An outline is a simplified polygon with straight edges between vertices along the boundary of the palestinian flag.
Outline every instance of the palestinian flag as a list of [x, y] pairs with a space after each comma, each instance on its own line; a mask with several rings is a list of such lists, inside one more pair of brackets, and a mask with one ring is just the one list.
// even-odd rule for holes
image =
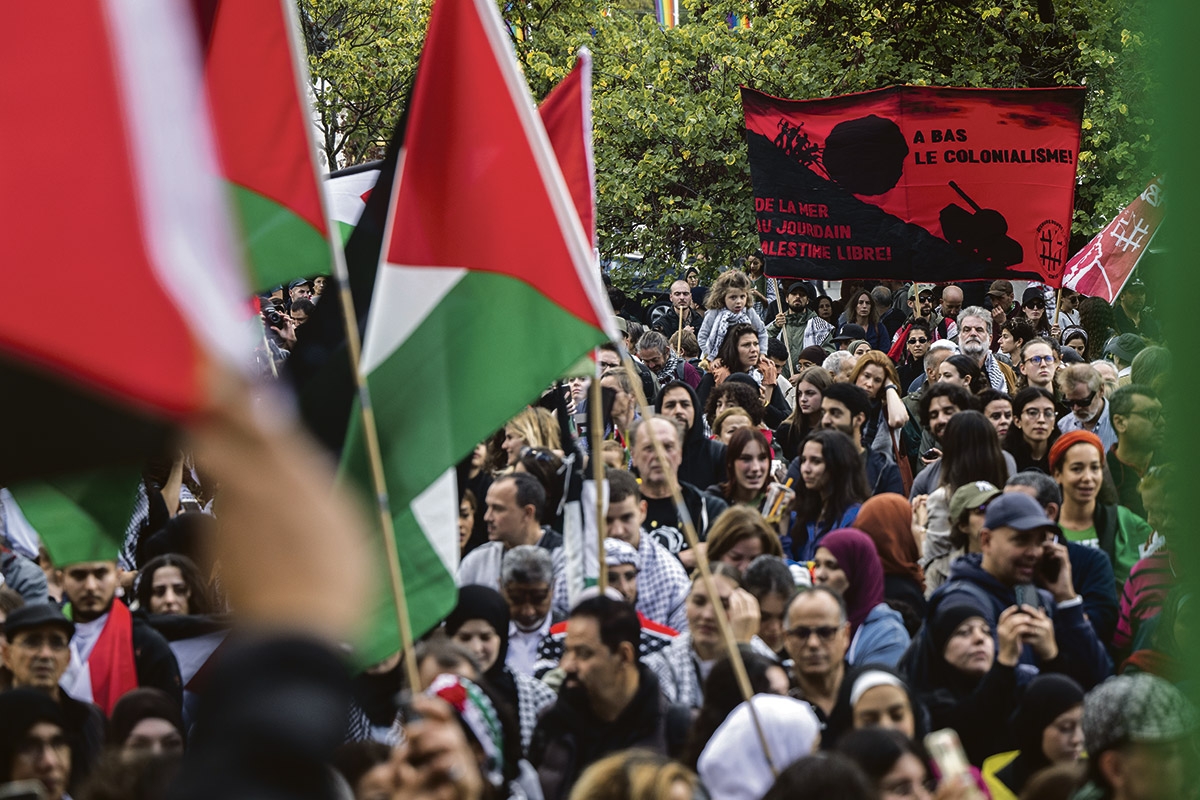
[[[458, 543], [455, 463], [590, 349], [615, 332], [590, 249], [547, 136], [518, 69], [495, 4], [487, 0], [436, 0], [408, 113], [360, 365], [370, 385], [414, 634], [426, 632], [454, 607]], [[367, 664], [395, 651], [398, 642], [390, 599], [383, 598], [359, 657]], [[368, 486], [359, 416], [354, 414], [343, 465], [360, 485]]]
[[371, 193], [380, 175], [381, 161], [374, 161], [332, 172], [326, 177], [324, 188], [331, 218], [337, 227], [342, 246], [346, 244], [362, 216]]
[[0, 49], [0, 105], [19, 110], [27, 125], [0, 125], [0, 144], [11, 154], [0, 190], [0, 212], [10, 223], [10, 235], [0, 238], [0, 261], [10, 270], [0, 300], [0, 414], [6, 422], [0, 465], [0, 486], [31, 477], [121, 461], [140, 464], [150, 449], [160, 445], [171, 424], [202, 410], [209, 402], [217, 366], [240, 362], [250, 350], [234, 299], [247, 294], [212, 159], [192, 21], [175, 4], [80, 0], [66, 13], [54, 3], [18, 3], [5, 6], [5, 22], [21, 33]]
[[321, 183], [314, 161], [315, 147], [311, 137], [311, 112], [306, 93], [307, 68], [302, 65], [294, 0], [192, 0], [204, 51], [204, 75], [223, 174], [235, 202], [241, 227], [252, 288], [261, 291], [303, 275], [330, 274], [331, 254]]

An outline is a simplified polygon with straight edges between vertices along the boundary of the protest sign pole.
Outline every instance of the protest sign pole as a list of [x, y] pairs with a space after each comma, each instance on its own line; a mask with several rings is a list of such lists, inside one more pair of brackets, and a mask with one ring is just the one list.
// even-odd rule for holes
[[1056, 292], [1056, 302], [1053, 323], [1054, 326], [1058, 326], [1059, 322], [1060, 309], [1061, 305], [1062, 289], [1060, 286]]
[[789, 377], [795, 373], [796, 366], [794, 362], [790, 345], [790, 340], [787, 334], [786, 314], [783, 302], [782, 287], [778, 278], [774, 279], [776, 288], [777, 302], [780, 314], [785, 316], [784, 324], [780, 327], [788, 356], [788, 373]]
[[604, 544], [606, 533], [605, 503], [602, 489], [605, 478], [603, 452], [602, 389], [599, 376], [594, 376], [589, 391], [589, 408], [591, 452], [591, 462], [596, 490], [596, 517], [598, 556], [599, 560], [597, 581], [602, 594], [607, 587], [606, 557]]
[[[701, 551], [699, 539], [682, 496], [677, 476], [670, 467], [661, 443], [656, 436], [650, 434], [649, 439], [655, 451], [655, 457], [663, 468], [680, 523], [689, 546], [696, 555], [696, 564], [709, 597], [741, 694], [747, 705], [767, 761], [774, 775], [778, 776], [780, 770], [775, 764], [755, 707], [751, 700], [754, 693], [725, 608], [719, 600], [720, 596], [705, 553]], [[655, 416], [653, 409], [649, 406], [638, 374], [628, 353], [623, 353], [623, 364], [634, 390], [642, 419], [646, 420]]]

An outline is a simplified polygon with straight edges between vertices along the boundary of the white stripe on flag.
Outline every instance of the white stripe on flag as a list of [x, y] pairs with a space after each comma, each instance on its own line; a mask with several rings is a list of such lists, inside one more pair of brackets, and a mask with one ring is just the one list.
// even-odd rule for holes
[[178, 663], [183, 686], [186, 687], [211, 656], [216, 649], [224, 640], [228, 634], [227, 629], [202, 635], [170, 642], [170, 647], [175, 656]]
[[467, 275], [467, 270], [460, 268], [396, 266], [382, 262], [379, 268], [364, 338], [360, 364], [361, 374], [368, 375], [395, 353], [398, 347], [411, 335], [458, 282]]
[[457, 574], [459, 561], [458, 508], [458, 493], [456, 469], [451, 467], [413, 501], [411, 507], [414, 517], [450, 575]]
[[117, 59], [116, 70], [129, 127], [133, 163], [140, 192], [139, 207], [152, 264], [159, 279], [181, 309], [203, 309], [202, 313], [183, 314], [194, 334], [213, 352], [219, 354], [230, 364], [249, 370], [252, 345], [236, 299], [249, 295], [228, 210], [228, 200], [221, 185], [200, 69], [200, 54], [193, 24], [185, 12], [189, 5], [158, 0], [107, 0], [104, 5]]

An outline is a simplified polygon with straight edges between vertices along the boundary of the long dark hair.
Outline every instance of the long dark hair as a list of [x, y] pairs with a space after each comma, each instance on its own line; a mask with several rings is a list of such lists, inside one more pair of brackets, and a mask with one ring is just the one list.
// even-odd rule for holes
[[[730, 659], [726, 656], [714, 665], [703, 687], [703, 703], [691, 728], [681, 761], [691, 769], [696, 769], [698, 758], [716, 730], [743, 700]], [[766, 670], [776, 664], [756, 652], [749, 645], [738, 645], [739, 650], [747, 672], [753, 694], [768, 693], [771, 689]]]
[[[1024, 437], [1023, 432], [1016, 423], [1023, 413], [1025, 407], [1038, 398], [1045, 398], [1055, 403], [1054, 396], [1048, 391], [1040, 387], [1027, 386], [1016, 393], [1012, 400], [1013, 414], [1013, 422], [1006, 435], [1002, 448], [1013, 455], [1017, 462], [1019, 469], [1024, 462], [1032, 460], [1030, 447]], [[1047, 443], [1051, 447], [1061, 434], [1056, 425], [1051, 424], [1050, 429], [1050, 435]]]
[[857, 304], [859, 299], [862, 295], [866, 295], [871, 304], [871, 309], [868, 316], [868, 324], [862, 327], [869, 330], [874, 325], [879, 322], [879, 312], [872, 295], [867, 289], [862, 288], [855, 291], [846, 303], [847, 322], [855, 324], [859, 324], [857, 314]]
[[851, 731], [841, 738], [836, 746], [837, 750], [849, 757], [862, 768], [873, 783], [878, 784], [904, 755], [912, 755], [918, 758], [928, 771], [928, 757], [921, 746], [897, 730], [874, 727]]
[[981, 412], [970, 410], [965, 410], [953, 415], [947, 424], [942, 437], [942, 455], [940, 485], [947, 487], [948, 498], [959, 487], [971, 482], [986, 481], [998, 487], [1004, 485], [1008, 477], [1008, 470], [995, 429]]
[[825, 390], [833, 384], [833, 378], [827, 370], [820, 366], [811, 366], [800, 372], [794, 388], [792, 400], [793, 409], [785, 423], [788, 427], [785, 441], [779, 442], [785, 454], [795, 454], [806, 436], [820, 423], [820, 409], [818, 408], [816, 424], [812, 422], [801, 412], [799, 400], [799, 383], [806, 382], [819, 389], [823, 395]]
[[977, 363], [971, 357], [960, 354], [954, 354], [945, 359], [944, 363], [948, 363], [953, 366], [961, 378], [970, 378], [969, 391], [976, 396], [986, 388], [990, 388], [990, 383], [983, 378], [982, 371]]
[[166, 567], [174, 567], [179, 569], [181, 576], [189, 591], [188, 604], [189, 615], [199, 615], [216, 613], [215, 603], [210, 590], [199, 569], [191, 559], [183, 555], [171, 553], [158, 556], [150, 560], [140, 572], [135, 591], [139, 605], [149, 614], [151, 606], [153, 576], [157, 570]]
[[738, 341], [747, 334], [753, 334], [757, 339], [758, 335], [753, 326], [744, 323], [740, 323], [729, 328], [725, 337], [718, 350], [718, 356], [731, 373], [746, 372], [740, 365], [738, 350]]
[[799, 484], [793, 507], [800, 517], [797, 524], [813, 521], [825, 523], [838, 519], [852, 504], [864, 502], [871, 494], [866, 479], [863, 458], [848, 435], [836, 430], [818, 430], [809, 435], [803, 444], [814, 442], [820, 445], [825, 463], [825, 492], [807, 489], [803, 482]]
[[[757, 442], [769, 461], [771, 457], [771, 449], [763, 433], [757, 427], [747, 426], [735, 431], [731, 437], [726, 450], [725, 472], [726, 480], [720, 484], [722, 497], [729, 503], [733, 503], [736, 490], [735, 465], [743, 452], [751, 442]], [[768, 484], [771, 479], [768, 475]]]

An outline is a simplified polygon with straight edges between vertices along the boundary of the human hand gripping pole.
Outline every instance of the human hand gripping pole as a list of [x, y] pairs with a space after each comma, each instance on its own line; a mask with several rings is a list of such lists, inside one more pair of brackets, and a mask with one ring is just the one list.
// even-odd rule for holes
[[[709, 597], [714, 599], [712, 606], [741, 694], [747, 705], [767, 762], [774, 776], [778, 776], [781, 770], [775, 763], [755, 707], [751, 700], [753, 692], [729, 616], [723, 605], [715, 599], [720, 597], [706, 555], [700, 545], [699, 539], [683, 498], [676, 475], [670, 466], [662, 447], [656, 436], [651, 434], [649, 438], [655, 452], [655, 457], [663, 468], [680, 523], [689, 546], [696, 553], [696, 564]], [[628, 353], [622, 350], [622, 362], [634, 390], [642, 418], [649, 419], [655, 416], [653, 409], [649, 406], [638, 374]]]

